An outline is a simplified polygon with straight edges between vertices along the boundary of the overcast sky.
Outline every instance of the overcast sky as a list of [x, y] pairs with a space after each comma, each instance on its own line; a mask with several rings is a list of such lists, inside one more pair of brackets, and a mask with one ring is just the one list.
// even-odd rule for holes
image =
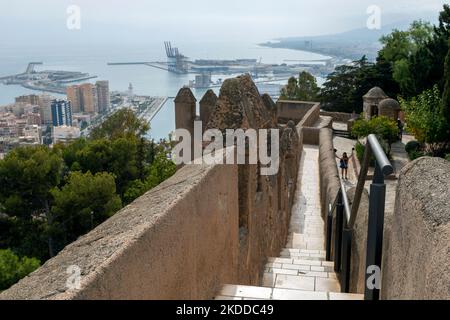
[[[29, 44], [59, 41], [89, 41], [110, 42], [125, 41], [129, 42], [150, 41], [161, 41], [165, 39], [190, 41], [199, 40], [229, 40], [258, 42], [279, 37], [327, 34], [365, 27], [368, 16], [366, 12], [369, 5], [378, 5], [382, 11], [382, 24], [421, 18], [428, 20], [432, 17], [436, 18], [446, 0], [220, 0], [58, 0], [0, 0], [0, 44], [29, 43]], [[66, 10], [69, 5], [78, 5], [81, 9], [81, 31], [68, 31], [66, 26], [67, 16]]]

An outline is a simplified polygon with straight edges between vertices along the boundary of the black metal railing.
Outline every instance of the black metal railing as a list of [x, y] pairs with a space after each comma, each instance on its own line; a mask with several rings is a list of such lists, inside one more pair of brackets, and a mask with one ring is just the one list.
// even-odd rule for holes
[[[364, 296], [366, 300], [379, 300], [380, 280], [375, 278], [381, 275], [381, 268], [383, 237], [385, 202], [386, 186], [384, 181], [385, 177], [393, 173], [393, 168], [375, 135], [368, 135], [364, 156], [352, 205], [350, 206], [345, 187], [341, 178], [339, 191], [333, 203], [329, 205], [327, 220], [326, 245], [326, 261], [334, 260], [334, 268], [340, 282], [342, 292], [349, 292], [351, 271], [351, 254], [353, 230], [368, 172], [371, 157], [375, 156], [375, 169], [373, 179], [370, 187], [366, 258], [365, 289]], [[334, 240], [333, 253], [331, 248]]]

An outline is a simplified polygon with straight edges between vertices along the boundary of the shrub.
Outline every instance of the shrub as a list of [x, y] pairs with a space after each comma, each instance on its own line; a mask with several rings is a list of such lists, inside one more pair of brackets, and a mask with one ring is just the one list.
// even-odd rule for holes
[[[386, 146], [385, 151], [388, 156], [390, 155], [391, 146], [394, 142], [398, 140], [398, 128], [396, 122], [384, 116], [378, 116], [380, 117], [375, 117], [369, 120], [362, 119], [355, 122], [352, 128], [352, 135], [357, 137], [359, 139], [364, 138], [371, 134], [376, 134], [379, 140], [384, 140]], [[379, 142], [382, 143], [382, 141]]]
[[419, 150], [421, 146], [419, 142], [417, 141], [411, 141], [407, 143], [405, 147], [405, 151], [409, 154], [410, 152]]
[[0, 250], [0, 290], [4, 290], [7, 289], [21, 279], [38, 268], [40, 266], [40, 262], [38, 259], [25, 257], [20, 258], [11, 251], [12, 250], [6, 249], [8, 250]]
[[446, 153], [445, 159], [450, 162], [450, 153], [448, 153], [447, 155]]
[[438, 86], [437, 85], [432, 88], [434, 89], [427, 90], [418, 96], [409, 100], [399, 99], [403, 110], [405, 111], [407, 124], [418, 141], [425, 144], [426, 152], [434, 156], [443, 156], [445, 151], [449, 144], [449, 125], [447, 121], [444, 109], [441, 107], [444, 106]]
[[414, 150], [409, 153], [408, 153], [410, 160], [414, 160], [424, 156], [426, 155], [425, 153], [419, 150]]

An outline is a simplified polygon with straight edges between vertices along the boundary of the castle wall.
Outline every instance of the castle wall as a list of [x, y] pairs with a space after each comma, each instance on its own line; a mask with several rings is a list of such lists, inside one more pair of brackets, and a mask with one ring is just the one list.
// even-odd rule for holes
[[333, 118], [333, 121], [338, 122], [343, 122], [345, 123], [352, 119], [353, 115], [354, 114], [349, 113], [335, 112], [330, 112], [322, 111], [321, 110], [320, 115], [324, 116], [328, 116]]
[[[94, 230], [68, 246], [59, 254], [30, 275], [8, 290], [0, 294], [0, 299], [211, 299], [223, 283], [234, 283], [237, 279], [239, 241], [238, 236], [238, 222], [237, 165], [217, 165], [213, 166], [187, 165], [178, 171], [174, 176], [123, 209]], [[70, 266], [79, 266], [81, 273], [81, 290], [68, 290], [66, 282], [72, 274], [66, 272]]]
[[[278, 123], [287, 123], [290, 119], [297, 123], [300, 122], [311, 109], [316, 106], [319, 106], [319, 104], [312, 102], [295, 101], [285, 100], [277, 100]], [[320, 106], [319, 108], [319, 114], [320, 112]]]

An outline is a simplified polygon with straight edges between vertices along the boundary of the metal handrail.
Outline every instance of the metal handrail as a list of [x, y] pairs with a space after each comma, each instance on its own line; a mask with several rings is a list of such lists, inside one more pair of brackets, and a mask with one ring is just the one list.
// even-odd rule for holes
[[[384, 181], [384, 177], [393, 173], [393, 168], [378, 140], [376, 136], [372, 134], [368, 136], [364, 156], [352, 205], [350, 206], [346, 190], [342, 178], [340, 178], [340, 187], [333, 204], [329, 204], [329, 210], [327, 220], [326, 253], [326, 259], [331, 261], [331, 250], [333, 222], [333, 213], [336, 209], [336, 215], [335, 246], [334, 255], [335, 265], [334, 270], [338, 273], [342, 271], [341, 279], [341, 287], [344, 292], [348, 292], [349, 288], [351, 248], [353, 230], [360, 204], [367, 176], [371, 156], [375, 156], [375, 172], [371, 187], [369, 209], [368, 231], [367, 240], [366, 263], [367, 271], [369, 266], [378, 266], [381, 270], [381, 261], [384, 218], [385, 195], [386, 187]], [[379, 288], [369, 289], [366, 282], [365, 300], [378, 300], [379, 296]], [[368, 276], [366, 273], [366, 281]]]
[[367, 176], [370, 160], [372, 153], [375, 157], [377, 166], [380, 166], [381, 172], [386, 176], [392, 174], [394, 170], [384, 151], [375, 135], [371, 133], [368, 137], [360, 172], [351, 211], [351, 217], [349, 220], [349, 224], [350, 228], [353, 228], [359, 208], [362, 194]]
[[341, 186], [340, 188], [342, 191], [342, 203], [344, 207], [344, 211], [346, 220], [346, 223], [347, 227], [350, 227], [349, 223], [351, 220], [351, 211], [347, 194], [342, 178], [340, 178], [340, 182]]

